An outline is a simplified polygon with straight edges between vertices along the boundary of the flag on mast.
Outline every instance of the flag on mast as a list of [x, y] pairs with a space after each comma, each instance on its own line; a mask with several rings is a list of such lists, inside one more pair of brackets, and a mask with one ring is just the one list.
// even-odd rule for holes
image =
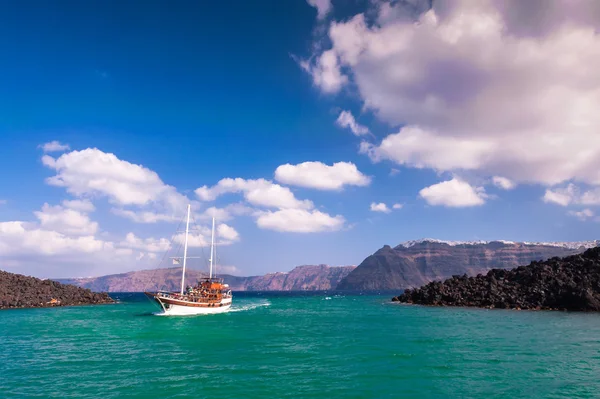
[[179, 265], [180, 263], [180, 259], [178, 258], [173, 258], [173, 262], [171, 262], [175, 265]]

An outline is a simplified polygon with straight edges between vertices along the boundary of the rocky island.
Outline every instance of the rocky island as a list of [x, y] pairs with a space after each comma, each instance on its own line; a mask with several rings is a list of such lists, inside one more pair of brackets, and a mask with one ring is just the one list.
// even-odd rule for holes
[[90, 290], [49, 280], [44, 280], [32, 277], [0, 271], [0, 309], [44, 307], [67, 306], [77, 305], [114, 303], [114, 301], [107, 293], [95, 293]]
[[521, 266], [511, 270], [493, 269], [484, 275], [480, 274], [475, 277], [455, 276], [442, 282], [432, 282], [419, 288], [406, 290], [403, 294], [392, 299], [398, 302], [438, 306], [459, 306], [510, 309], [600, 311], [600, 247], [588, 249], [582, 254], [562, 258], [556, 257], [543, 261], [533, 261], [529, 266]]

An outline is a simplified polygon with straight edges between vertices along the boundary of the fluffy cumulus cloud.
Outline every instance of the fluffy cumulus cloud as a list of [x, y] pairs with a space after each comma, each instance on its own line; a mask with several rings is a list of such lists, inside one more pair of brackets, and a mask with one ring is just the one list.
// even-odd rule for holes
[[54, 141], [49, 142], [39, 146], [45, 153], [56, 152], [62, 152], [70, 149], [70, 146], [67, 144], [63, 144], [58, 141], [54, 140]]
[[226, 224], [222, 223], [217, 226], [216, 236], [225, 242], [234, 242], [239, 240], [239, 233], [232, 227]]
[[[94, 149], [64, 153], [58, 159], [44, 154], [43, 164], [57, 172], [47, 180], [48, 184], [64, 188], [76, 198], [63, 200], [59, 205], [44, 204], [39, 211], [33, 212], [36, 221], [14, 221], [0, 222], [0, 256], [6, 269], [17, 272], [34, 274], [43, 277], [60, 277], [107, 274], [129, 270], [156, 267], [156, 259], [177, 247], [177, 243], [183, 242], [183, 234], [176, 235], [170, 239], [162, 238], [141, 238], [130, 232], [125, 237], [100, 230], [98, 222], [92, 220], [89, 215], [97, 210], [92, 200], [106, 197], [115, 207], [110, 210], [114, 213], [137, 222], [150, 223], [165, 221], [181, 220], [189, 200], [170, 186], [163, 183], [156, 173], [140, 165], [136, 165], [119, 159], [114, 155]], [[228, 245], [239, 240], [239, 233], [231, 226], [221, 223], [217, 227], [217, 244]], [[201, 226], [191, 233], [190, 246], [206, 246], [210, 243], [211, 229], [206, 226]], [[222, 211], [232, 215], [254, 212], [241, 204], [230, 204]], [[191, 201], [195, 214], [202, 218], [211, 208], [197, 214], [198, 201]]]
[[594, 217], [594, 212], [587, 208], [580, 211], [569, 211], [568, 214], [577, 218], [582, 221], [585, 221], [593, 217]]
[[133, 210], [124, 209], [120, 208], [112, 208], [111, 211], [114, 214], [128, 219], [137, 223], [154, 223], [163, 221], [168, 222], [173, 222], [182, 220], [182, 216], [185, 212], [182, 210], [181, 214], [173, 213], [163, 213], [155, 211]]
[[[314, 209], [313, 201], [297, 199], [290, 189], [265, 179], [260, 179], [224, 178], [212, 187], [204, 186], [195, 190], [196, 195], [203, 201], [212, 201], [225, 194], [232, 193], [242, 194], [247, 202], [251, 205], [264, 208], [275, 208], [275, 211], [256, 210], [249, 212], [247, 207], [237, 204], [236, 212], [251, 213], [256, 220], [257, 226], [264, 229], [289, 232], [314, 232], [338, 230], [343, 227], [345, 220], [341, 215], [332, 216]], [[300, 165], [283, 165], [284, 169], [279, 169], [279, 177], [284, 179], [289, 178], [297, 182], [303, 182], [302, 173], [291, 173], [287, 166], [293, 169]], [[332, 176], [328, 175], [322, 179], [317, 187], [321, 188], [325, 185], [332, 184]], [[229, 215], [227, 208], [220, 208], [212, 207], [212, 213], [216, 214]], [[326, 171], [333, 167], [318, 163], [305, 163], [309, 165], [318, 164], [323, 166]]]
[[87, 213], [95, 211], [95, 207], [91, 201], [86, 199], [82, 200], [66, 200], [62, 201], [62, 205], [67, 208], [82, 212], [86, 212]]
[[224, 194], [231, 193], [243, 193], [244, 197], [250, 204], [258, 206], [281, 208], [294, 208], [309, 209], [313, 207], [313, 203], [308, 200], [298, 200], [290, 189], [274, 183], [265, 179], [248, 180], [240, 178], [226, 178], [221, 180], [213, 187], [204, 186], [195, 190], [196, 195], [203, 201], [211, 201]]
[[[146, 260], [153, 258], [146, 252], [142, 252], [144, 260], [130, 248], [124, 247], [118, 243], [101, 238], [98, 234], [91, 234], [97, 227], [96, 223], [83, 218], [87, 224], [71, 219], [60, 221], [46, 215], [54, 215], [63, 211], [59, 206], [45, 206], [41, 213], [46, 216], [41, 217], [39, 223], [19, 221], [0, 222], [0, 256], [3, 260], [3, 267], [7, 270], [19, 273], [32, 274], [41, 277], [68, 277], [107, 274], [135, 268], [145, 268], [151, 266]], [[90, 224], [95, 227], [89, 229]]]
[[237, 216], [247, 215], [251, 215], [254, 211], [251, 207], [247, 206], [242, 203], [232, 203], [220, 208], [213, 206], [209, 207], [205, 209], [200, 213], [195, 216], [198, 220], [205, 221], [210, 220], [214, 217], [218, 221], [222, 222], [230, 220]]
[[350, 111], [342, 110], [336, 121], [337, 125], [344, 128], [349, 128], [355, 136], [360, 136], [368, 134], [371, 131], [365, 126], [358, 124]]
[[432, 185], [419, 191], [419, 196], [425, 200], [429, 205], [436, 206], [441, 206], [457, 208], [483, 205], [487, 196], [482, 187], [473, 187], [468, 183], [457, 178]]
[[[168, 221], [179, 220], [189, 202], [187, 197], [177, 192], [175, 188], [164, 183], [160, 178], [157, 173], [141, 165], [134, 164], [120, 159], [112, 153], [106, 153], [95, 148], [89, 148], [84, 150], [66, 153], [57, 158], [46, 155], [41, 159], [44, 165], [56, 171], [56, 175], [46, 179], [47, 183], [54, 186], [63, 187], [72, 195], [85, 198], [105, 197], [116, 206], [114, 213], [137, 222], [150, 223], [158, 221]], [[135, 209], [125, 209], [126, 206], [135, 207]]]
[[498, 187], [505, 190], [510, 190], [514, 188], [515, 188], [515, 183], [511, 181], [511, 180], [504, 177], [498, 176], [494, 176], [492, 179], [493, 184]]
[[588, 205], [586, 206], [600, 205], [600, 188], [591, 188], [582, 191], [580, 187], [572, 183], [571, 183], [566, 186], [546, 190], [542, 199], [544, 202], [551, 203], [563, 206], [574, 205]]
[[108, 243], [91, 236], [81, 236], [73, 237], [63, 233], [43, 228], [36, 224], [19, 221], [10, 221], [8, 222], [0, 222], [0, 254], [3, 258], [8, 259], [12, 256], [17, 255], [24, 255], [32, 257], [36, 255], [58, 255], [95, 253], [100, 251], [113, 249], [112, 243]]
[[279, 166], [275, 172], [275, 179], [280, 182], [285, 184], [324, 190], [341, 190], [345, 185], [362, 186], [367, 186], [370, 182], [370, 178], [361, 173], [353, 163], [347, 162], [338, 162], [330, 166], [320, 162], [306, 162], [296, 165], [287, 164]]
[[374, 202], [370, 204], [370, 210], [374, 212], [390, 213], [391, 211], [389, 207], [384, 203], [376, 203]]
[[40, 211], [34, 212], [39, 221], [40, 225], [43, 229], [50, 230], [74, 236], [92, 236], [98, 231], [98, 223], [91, 221], [88, 215], [78, 210], [66, 208], [60, 205], [54, 206], [45, 203]]
[[[40, 211], [34, 212], [39, 222], [10, 221], [0, 223], [0, 257], [4, 262], [4, 267], [10, 271], [35, 275], [42, 277], [78, 277], [90, 275], [100, 275], [132, 270], [156, 267], [156, 260], [174, 248], [171, 241], [165, 238], [141, 238], [130, 232], [122, 239], [109, 239], [112, 235], [105, 232], [99, 232], [98, 223], [90, 220], [88, 216], [80, 211], [68, 208], [62, 205], [44, 205]], [[218, 226], [225, 236], [222, 243], [229, 244], [239, 239], [236, 231], [230, 226]], [[191, 241], [199, 246], [207, 246], [206, 236], [211, 230], [205, 227], [202, 233], [194, 233]]]
[[340, 65], [336, 54], [333, 50], [329, 50], [322, 53], [315, 63], [311, 63], [307, 61], [300, 62], [300, 66], [306, 71], [312, 75], [313, 83], [320, 88], [323, 92], [330, 93], [338, 92], [348, 81], [347, 76], [343, 75], [340, 69]]
[[152, 238], [148, 238], [144, 239], [138, 237], [133, 233], [129, 232], [126, 236], [124, 240], [120, 242], [120, 246], [124, 248], [129, 248], [133, 249], [146, 251], [151, 252], [165, 252], [170, 249], [171, 245], [169, 240], [164, 238], [156, 239]]
[[[392, 126], [402, 126], [396, 131], [376, 143], [363, 142], [361, 149], [375, 161], [388, 160], [404, 166], [447, 172], [467, 171], [485, 178], [497, 177], [492, 183], [503, 189], [513, 188], [515, 184], [530, 183], [553, 186], [572, 182], [594, 186], [600, 186], [600, 76], [597, 66], [600, 62], [600, 3], [593, 0], [540, 2], [536, 1], [457, 0], [453, 1], [436, 1], [430, 9], [427, 2], [372, 2], [378, 9], [329, 25], [328, 37], [332, 46], [316, 54], [304, 68], [310, 73], [316, 86], [326, 93], [337, 92], [345, 86], [357, 92], [365, 108]], [[482, 203], [483, 199], [472, 190], [469, 203]]]
[[317, 9], [317, 19], [321, 19], [325, 18], [332, 8], [331, 0], [307, 0], [308, 4], [313, 7]]
[[[188, 233], [188, 246], [193, 247], [209, 247], [211, 243], [212, 233], [211, 228], [204, 226], [197, 226]], [[221, 246], [226, 245], [230, 245], [240, 240], [239, 234], [235, 228], [223, 223], [221, 223], [216, 226], [215, 237], [215, 244]], [[185, 233], [179, 233], [174, 236], [174, 241], [180, 245], [183, 245], [185, 241]]]
[[341, 215], [331, 216], [317, 210], [293, 209], [283, 209], [273, 212], [270, 211], [258, 213], [257, 224], [260, 228], [284, 232], [308, 233], [339, 230], [344, 226], [345, 220]]

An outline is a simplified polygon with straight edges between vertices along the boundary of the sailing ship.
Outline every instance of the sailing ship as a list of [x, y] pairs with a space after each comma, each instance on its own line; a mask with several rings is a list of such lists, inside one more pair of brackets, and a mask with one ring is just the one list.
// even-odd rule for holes
[[215, 218], [212, 219], [212, 229], [209, 265], [209, 277], [202, 279], [194, 286], [184, 289], [185, 281], [186, 262], [188, 258], [187, 253], [190, 216], [190, 206], [188, 203], [183, 259], [181, 283], [181, 288], [179, 292], [169, 292], [165, 291], [151, 292], [144, 292], [148, 297], [154, 301], [162, 308], [163, 314], [168, 315], [194, 315], [223, 313], [229, 311], [232, 303], [232, 294], [230, 288], [221, 278], [213, 277], [213, 273], [215, 250]]

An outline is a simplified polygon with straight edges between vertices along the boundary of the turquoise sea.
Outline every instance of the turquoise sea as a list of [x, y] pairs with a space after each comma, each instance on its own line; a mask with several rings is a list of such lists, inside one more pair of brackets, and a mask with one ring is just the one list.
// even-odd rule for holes
[[600, 314], [537, 312], [425, 307], [389, 303], [390, 295], [338, 295], [334, 293], [294, 294], [240, 293], [234, 296], [234, 311], [222, 315], [182, 317], [161, 317], [151, 314], [158, 310], [141, 294], [117, 294], [120, 304], [80, 307], [0, 311], [0, 397], [6, 398], [461, 398], [600, 398]]

